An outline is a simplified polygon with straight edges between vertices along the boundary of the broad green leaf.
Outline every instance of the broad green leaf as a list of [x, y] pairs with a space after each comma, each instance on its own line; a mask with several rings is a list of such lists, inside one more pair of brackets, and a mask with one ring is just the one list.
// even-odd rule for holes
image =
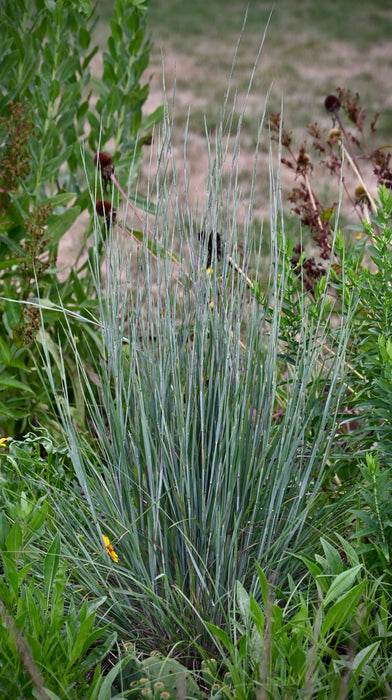
[[53, 541], [45, 557], [44, 566], [44, 576], [45, 592], [48, 602], [53, 584], [59, 567], [60, 559], [61, 543], [59, 533], [57, 532]]
[[335, 600], [344, 593], [351, 587], [355, 580], [359, 572], [362, 568], [362, 565], [358, 565], [346, 571], [345, 571], [340, 574], [335, 578], [330, 586], [326, 595], [323, 602], [324, 607], [328, 605], [331, 601]]
[[355, 548], [340, 535], [337, 532], [336, 535], [340, 542], [346, 554], [350, 564], [352, 567], [358, 565], [359, 565], [359, 559]]
[[20, 558], [19, 557], [19, 553], [22, 545], [22, 533], [20, 525], [17, 520], [13, 525], [7, 537], [6, 543], [6, 547], [9, 554], [13, 554], [16, 559]]
[[117, 42], [121, 42], [122, 37], [123, 33], [121, 26], [116, 22], [113, 19], [110, 23], [110, 25], [111, 31], [114, 38]]
[[294, 554], [293, 556], [301, 561], [306, 565], [310, 572], [312, 576], [316, 581], [318, 577], [323, 576], [323, 569], [318, 566], [313, 559], [305, 555], [298, 555]]
[[260, 635], [264, 634], [265, 621], [265, 617], [263, 612], [260, 606], [257, 602], [253, 595], [250, 595], [250, 610], [252, 617], [252, 619]]
[[58, 155], [46, 161], [45, 162], [44, 170], [42, 176], [46, 180], [50, 180], [54, 176], [58, 176], [60, 168], [68, 159], [72, 151], [72, 146], [70, 146], [65, 149], [61, 151]]
[[107, 43], [111, 57], [115, 60], [117, 59], [117, 47], [113, 36], [109, 36]]
[[237, 581], [235, 586], [236, 598], [237, 604], [242, 616], [244, 624], [248, 627], [250, 623], [251, 619], [250, 610], [250, 597], [240, 581]]
[[20, 261], [20, 258], [8, 258], [4, 260], [0, 261], [0, 270], [3, 270], [14, 267], [15, 265], [19, 265]]
[[71, 655], [69, 659], [69, 667], [80, 657], [88, 650], [85, 647], [85, 646], [91, 630], [94, 624], [95, 617], [95, 613], [93, 613], [82, 621], [79, 627], [77, 635], [74, 641], [73, 647]]
[[[0, 360], [5, 366], [9, 365], [12, 359], [13, 355], [9, 343], [5, 342], [0, 336]], [[0, 377], [1, 379], [1, 374]]]
[[129, 659], [125, 657], [118, 662], [109, 672], [105, 677], [101, 687], [97, 700], [115, 700], [116, 697], [121, 698], [121, 695], [113, 697], [112, 692], [112, 687], [115, 680], [125, 666], [129, 663]]
[[339, 574], [341, 571], [343, 565], [341, 557], [337, 549], [330, 543], [325, 539], [321, 536], [320, 541], [323, 548], [330, 572], [330, 573]]
[[29, 415], [30, 411], [22, 408], [12, 407], [11, 408], [9, 404], [5, 404], [0, 401], [0, 414], [9, 418], [17, 420], [25, 416], [25, 415]]
[[51, 102], [53, 102], [57, 99], [60, 94], [60, 84], [58, 80], [54, 79], [51, 84], [50, 88], [49, 95]]
[[77, 206], [73, 206], [60, 215], [52, 215], [47, 221], [47, 234], [50, 239], [50, 246], [56, 245], [60, 239], [71, 227], [76, 220], [80, 213], [80, 208]]
[[19, 389], [17, 390], [30, 393], [34, 393], [34, 390], [30, 386], [23, 383], [5, 374], [0, 374], [0, 391], [2, 387], [10, 387], [14, 389]]
[[90, 33], [86, 28], [82, 26], [79, 30], [79, 42], [81, 46], [84, 50], [87, 50], [90, 43], [91, 37]]
[[362, 668], [365, 663], [369, 663], [376, 653], [382, 641], [376, 641], [358, 652], [355, 656], [353, 660], [350, 664], [351, 671], [358, 671]]
[[298, 677], [300, 676], [302, 672], [307, 661], [307, 656], [304, 650], [298, 646], [290, 653], [289, 659], [292, 669], [293, 673]]
[[337, 602], [333, 604], [325, 615], [322, 625], [322, 632], [323, 636], [335, 633], [336, 627], [339, 628], [354, 614], [363, 594], [366, 583], [366, 581], [363, 581], [353, 588], [345, 593]]
[[143, 132], [148, 131], [153, 126], [161, 122], [164, 116], [164, 106], [160, 106], [151, 114], [144, 120], [142, 122], [140, 126], [140, 131]]
[[11, 526], [5, 512], [0, 512], [0, 550], [3, 550], [6, 545], [6, 541], [11, 528]]
[[265, 609], [268, 610], [270, 602], [270, 594], [268, 582], [266, 577], [263, 571], [260, 566], [256, 562], [256, 566], [258, 575], [259, 583]]
[[226, 632], [217, 626], [211, 623], [207, 622], [206, 621], [206, 625], [210, 632], [222, 642], [225, 646], [227, 650], [230, 650], [232, 646], [231, 642]]
[[4, 554], [3, 554], [1, 558], [3, 565], [3, 572], [4, 578], [12, 592], [15, 600], [18, 600], [19, 594], [19, 581], [17, 568], [13, 560]]
[[69, 202], [73, 200], [76, 195], [71, 192], [61, 192], [51, 197], [50, 197], [42, 201], [43, 205], [47, 204], [51, 204], [53, 208], [59, 206], [66, 206]]
[[44, 524], [47, 517], [48, 511], [48, 503], [45, 501], [41, 507], [35, 509], [31, 518], [29, 522], [29, 527], [32, 534], [38, 534], [41, 530], [41, 529]]

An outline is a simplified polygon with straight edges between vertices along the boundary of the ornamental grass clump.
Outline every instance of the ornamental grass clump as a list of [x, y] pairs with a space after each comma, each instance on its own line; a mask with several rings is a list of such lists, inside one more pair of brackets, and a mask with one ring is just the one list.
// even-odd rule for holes
[[[236, 160], [229, 157], [227, 135], [221, 126], [207, 144], [212, 159], [208, 190], [202, 212], [180, 209], [175, 188], [176, 177], [171, 148], [171, 125], [168, 113], [159, 140], [158, 171], [149, 184], [148, 210], [154, 208], [154, 218], [141, 215], [143, 230], [139, 233], [118, 220], [107, 233], [104, 278], [98, 265], [91, 266], [100, 305], [103, 351], [94, 368], [99, 386], [99, 401], [75, 345], [75, 361], [88, 415], [89, 434], [82, 434], [74, 425], [65, 382], [57, 407], [83, 497], [76, 507], [66, 495], [56, 494], [57, 525], [74, 564], [75, 580], [94, 595], [107, 594], [107, 614], [122, 637], [137, 642], [140, 649], [168, 651], [177, 642], [179, 655], [197, 656], [193, 641], [214, 647], [203, 620], [225, 627], [236, 579], [250, 590], [257, 589], [256, 560], [266, 567], [267, 576], [282, 584], [301, 567], [287, 554], [292, 550], [313, 548], [315, 532], [326, 527], [330, 514], [328, 501], [333, 479], [333, 454], [337, 415], [344, 386], [344, 353], [350, 330], [350, 307], [346, 311], [346, 321], [336, 342], [334, 356], [324, 359], [320, 351], [325, 332], [300, 300], [301, 322], [294, 353], [286, 355], [281, 325], [289, 279], [280, 227], [279, 179], [271, 171], [271, 263], [268, 281], [249, 276], [248, 261], [253, 257], [260, 269], [259, 242], [251, 244], [252, 201], [242, 232], [236, 218], [241, 199], [236, 181]], [[104, 235], [98, 224], [95, 228], [97, 249]], [[47, 350], [45, 360], [50, 383], [52, 366]], [[129, 271], [136, 262], [137, 279]], [[262, 281], [266, 292], [256, 295]], [[113, 550], [105, 551], [106, 537]], [[69, 532], [79, 533], [70, 543]], [[125, 204], [137, 201], [126, 195]], [[234, 143], [238, 150], [239, 130]]]

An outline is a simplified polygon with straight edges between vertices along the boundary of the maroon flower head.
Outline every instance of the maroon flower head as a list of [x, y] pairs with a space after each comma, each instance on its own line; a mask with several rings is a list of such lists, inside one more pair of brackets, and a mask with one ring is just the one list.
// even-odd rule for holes
[[325, 99], [324, 104], [327, 111], [331, 113], [336, 114], [340, 108], [341, 107], [341, 103], [338, 97], [334, 95], [330, 94]]
[[106, 223], [109, 227], [112, 222], [116, 222], [116, 212], [112, 205], [110, 201], [106, 200], [96, 200], [96, 211], [98, 215], [103, 217], [106, 219]]
[[111, 179], [111, 175], [114, 174], [114, 168], [113, 159], [110, 155], [105, 152], [97, 152], [94, 157], [94, 163], [97, 168], [101, 172], [103, 181], [106, 189], [109, 184]]

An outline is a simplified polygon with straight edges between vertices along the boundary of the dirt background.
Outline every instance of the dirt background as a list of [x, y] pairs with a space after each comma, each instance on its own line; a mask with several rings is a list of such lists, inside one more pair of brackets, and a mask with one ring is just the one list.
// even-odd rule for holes
[[[316, 121], [321, 127], [330, 128], [331, 120], [323, 107], [324, 97], [338, 87], [348, 87], [361, 95], [361, 102], [371, 116], [377, 109], [384, 115], [380, 120], [380, 145], [385, 145], [392, 136], [392, 91], [387, 88], [391, 85], [392, 65], [392, 40], [368, 43], [366, 47], [344, 40], [332, 40], [328, 37], [309, 37], [309, 31], [289, 36], [279, 43], [266, 37], [259, 61], [254, 65], [263, 32], [246, 31], [238, 48], [228, 104], [237, 121], [247, 100], [236, 162], [242, 203], [237, 213], [240, 226], [247, 216], [259, 123], [265, 108], [268, 112], [279, 111], [283, 103], [286, 126], [293, 132], [294, 148], [298, 149], [307, 136], [306, 124]], [[176, 170], [176, 197], [180, 207], [185, 205], [185, 170], [188, 187], [188, 204], [201, 220], [208, 190], [209, 164], [206, 129], [213, 147], [215, 131], [220, 121], [238, 36], [217, 38], [213, 33], [181, 47], [181, 42], [160, 38], [159, 33], [153, 37], [154, 43], [145, 77], [150, 82], [150, 93], [144, 109], [145, 117], [166, 101], [173, 126], [168, 166]], [[258, 147], [256, 184], [253, 200], [253, 218], [256, 229], [270, 222], [270, 162], [276, 176], [278, 165], [278, 147], [270, 142], [268, 128], [263, 129]], [[61, 241], [59, 260], [65, 271], [73, 262], [86, 222], [85, 214]], [[338, 200], [338, 188], [335, 181], [314, 160], [313, 180], [326, 203]], [[146, 149], [146, 157], [141, 170], [139, 187], [142, 193], [147, 190], [148, 179], [154, 176], [159, 156], [160, 138], [156, 133], [151, 149]], [[284, 209], [290, 211], [287, 195], [295, 183], [292, 172], [282, 166], [280, 177]], [[235, 139], [232, 135], [223, 168], [231, 169]], [[94, 59], [93, 72], [99, 77], [102, 63], [102, 51]], [[372, 193], [376, 195], [376, 183], [370, 172], [367, 183]], [[347, 170], [346, 177], [354, 190], [357, 182]], [[253, 86], [247, 98], [248, 84], [253, 71]], [[100, 27], [100, 38], [104, 40], [107, 29]], [[347, 205], [344, 212], [348, 219], [352, 213]], [[183, 137], [187, 131], [185, 150]], [[392, 9], [387, 20], [392, 18]]]

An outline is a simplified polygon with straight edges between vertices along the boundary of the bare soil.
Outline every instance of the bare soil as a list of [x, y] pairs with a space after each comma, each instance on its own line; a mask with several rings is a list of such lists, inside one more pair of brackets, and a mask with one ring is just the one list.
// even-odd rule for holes
[[[330, 128], [330, 116], [324, 111], [323, 102], [326, 95], [341, 85], [361, 94], [363, 105], [371, 115], [376, 110], [392, 114], [392, 91], [385, 89], [390, 83], [392, 60], [392, 42], [384, 42], [370, 47], [364, 57], [362, 48], [342, 41], [312, 42], [306, 34], [290, 38], [279, 46], [265, 45], [254, 74], [252, 91], [246, 99], [248, 81], [251, 75], [260, 37], [251, 35], [242, 40], [238, 53], [232, 81], [232, 93], [236, 92], [234, 112], [238, 117], [247, 98], [247, 104], [236, 161], [243, 202], [237, 214], [240, 224], [246, 216], [254, 167], [258, 125], [268, 98], [267, 112], [279, 111], [283, 99], [285, 123], [292, 131], [297, 150], [306, 137], [306, 123], [317, 121], [320, 126]], [[218, 126], [229, 78], [236, 40], [230, 43], [207, 38], [190, 47], [186, 53], [167, 47], [154, 46], [146, 75], [150, 80], [150, 93], [144, 111], [146, 116], [166, 100], [174, 122], [170, 158], [177, 171], [176, 193], [181, 205], [185, 200], [184, 158], [186, 162], [189, 205], [202, 211], [208, 189], [209, 161], [203, 114], [213, 143], [214, 129]], [[274, 143], [271, 152], [268, 129], [265, 125], [258, 150], [257, 175], [252, 217], [259, 223], [270, 221], [270, 162], [277, 173], [278, 149]], [[59, 260], [65, 271], [72, 263], [87, 221], [84, 214], [61, 241]], [[142, 167], [139, 187], [145, 191], [149, 174], [155, 175], [160, 139], [156, 137]], [[337, 198], [338, 188], [322, 168], [316, 167], [313, 176], [319, 193]], [[293, 184], [293, 173], [282, 166], [280, 177], [284, 201]], [[232, 136], [226, 158], [226, 169], [231, 169], [235, 140]], [[371, 176], [368, 185], [376, 195], [376, 182]], [[98, 54], [94, 70], [99, 74], [101, 58]], [[184, 135], [188, 119], [186, 153], [184, 157]], [[347, 177], [355, 189], [356, 181], [347, 170]]]

